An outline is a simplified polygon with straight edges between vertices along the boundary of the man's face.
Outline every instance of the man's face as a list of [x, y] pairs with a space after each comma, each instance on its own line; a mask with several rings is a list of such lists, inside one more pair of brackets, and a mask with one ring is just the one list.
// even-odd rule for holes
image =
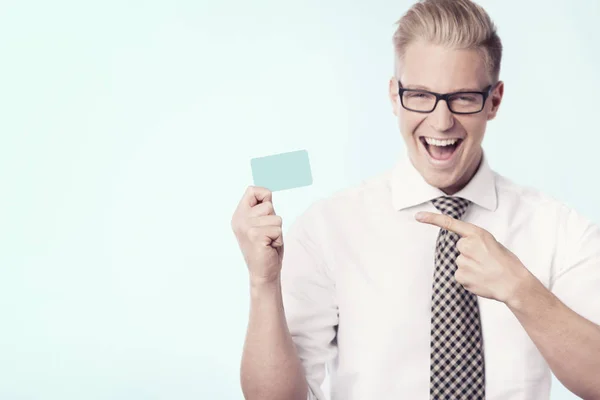
[[[405, 89], [422, 89], [443, 94], [465, 90], [482, 91], [493, 83], [486, 68], [482, 54], [475, 50], [464, 50], [448, 49], [425, 42], [414, 42], [407, 47], [404, 59], [398, 66], [397, 77], [392, 77], [389, 86], [389, 93], [394, 113], [398, 118], [399, 127], [405, 142], [411, 162], [429, 184], [441, 189], [450, 196], [466, 185], [477, 169], [482, 155], [481, 145], [484, 135], [487, 122], [495, 117], [503, 95], [503, 82], [498, 83], [488, 97], [481, 112], [467, 115], [453, 114], [445, 101], [440, 100], [432, 113], [421, 113], [409, 111], [402, 107], [398, 93], [398, 78]], [[439, 145], [444, 144], [448, 146], [436, 146], [431, 139], [458, 139], [454, 145], [448, 145], [452, 141], [434, 142]]]

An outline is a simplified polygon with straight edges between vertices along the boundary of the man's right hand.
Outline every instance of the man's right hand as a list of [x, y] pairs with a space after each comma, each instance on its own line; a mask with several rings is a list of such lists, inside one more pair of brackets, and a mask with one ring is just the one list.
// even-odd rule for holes
[[272, 192], [264, 187], [249, 186], [240, 201], [233, 215], [231, 225], [249, 270], [251, 283], [258, 285], [276, 282], [280, 277], [284, 248], [283, 249], [282, 221], [281, 217], [275, 214], [272, 202]]

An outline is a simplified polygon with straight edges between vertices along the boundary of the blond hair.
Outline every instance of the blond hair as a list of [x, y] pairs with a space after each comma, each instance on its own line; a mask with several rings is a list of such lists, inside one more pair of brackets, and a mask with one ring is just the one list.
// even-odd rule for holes
[[475, 49], [481, 52], [486, 66], [493, 83], [497, 82], [499, 78], [502, 53], [502, 45], [494, 24], [485, 10], [480, 6], [469, 0], [421, 0], [409, 9], [397, 22], [398, 27], [393, 36], [393, 40], [395, 55], [395, 73], [398, 74], [398, 63], [403, 60], [407, 46], [415, 41], [422, 40], [435, 44], [458, 49]]

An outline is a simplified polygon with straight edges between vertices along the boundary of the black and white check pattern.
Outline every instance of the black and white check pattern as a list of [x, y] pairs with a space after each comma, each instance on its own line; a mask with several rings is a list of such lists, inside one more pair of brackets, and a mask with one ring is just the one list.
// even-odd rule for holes
[[[459, 238], [458, 234], [441, 229], [436, 243], [435, 266], [432, 300], [430, 390], [430, 400], [485, 400], [485, 384], [483, 344], [477, 296], [467, 291], [455, 280], [456, 262], [459, 252], [455, 246]], [[434, 206], [444, 214], [460, 219], [471, 203], [467, 200], [459, 197], [443, 196], [432, 200]]]

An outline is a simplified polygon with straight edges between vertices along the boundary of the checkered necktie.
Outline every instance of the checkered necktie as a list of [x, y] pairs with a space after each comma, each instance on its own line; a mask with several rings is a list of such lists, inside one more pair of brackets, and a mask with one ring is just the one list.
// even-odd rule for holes
[[[456, 262], [459, 252], [456, 248], [456, 243], [460, 237], [456, 233], [441, 229], [436, 243], [435, 266], [432, 301], [430, 387], [430, 400], [485, 400], [484, 355], [477, 296], [467, 291], [455, 280]], [[432, 200], [433, 204], [439, 211], [456, 219], [460, 219], [471, 203], [464, 198], [443, 196]]]

